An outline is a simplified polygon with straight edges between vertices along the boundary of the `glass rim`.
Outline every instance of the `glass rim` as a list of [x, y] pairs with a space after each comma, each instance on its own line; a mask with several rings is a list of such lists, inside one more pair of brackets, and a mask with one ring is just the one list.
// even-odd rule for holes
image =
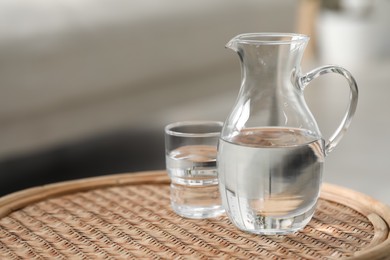
[[179, 131], [172, 130], [172, 128], [176, 127], [187, 126], [214, 126], [221, 127], [222, 131], [223, 122], [219, 121], [207, 120], [192, 120], [190, 121], [180, 121], [173, 123], [168, 124], [164, 129], [165, 130], [165, 134], [174, 136], [187, 137], [215, 137], [220, 135], [221, 131], [216, 132], [205, 132], [201, 133], [194, 131], [183, 132]]
[[294, 42], [305, 42], [309, 41], [310, 37], [308, 35], [296, 33], [244, 33], [236, 36], [234, 39], [239, 41], [243, 43], [254, 43], [266, 45], [285, 44], [290, 44]]

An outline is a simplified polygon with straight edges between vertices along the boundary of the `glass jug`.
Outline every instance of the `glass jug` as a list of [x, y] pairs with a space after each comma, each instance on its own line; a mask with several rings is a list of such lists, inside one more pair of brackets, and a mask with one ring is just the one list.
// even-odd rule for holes
[[[302, 229], [310, 220], [314, 212], [320, 189], [324, 159], [339, 142], [349, 125], [356, 109], [358, 94], [356, 82], [350, 73], [343, 68], [329, 65], [317, 68], [306, 74], [301, 73], [300, 64], [306, 44], [309, 40], [308, 36], [297, 34], [275, 33], [252, 33], [235, 36], [226, 46], [238, 53], [241, 63], [242, 79], [240, 92], [232, 111], [225, 122], [221, 134], [218, 149], [218, 171], [219, 185], [223, 205], [231, 221], [241, 230], [258, 234], [281, 234], [293, 232]], [[350, 99], [346, 114], [336, 131], [327, 141], [322, 137], [316, 121], [305, 103], [303, 92], [310, 81], [323, 74], [332, 72], [345, 76], [350, 88]]]

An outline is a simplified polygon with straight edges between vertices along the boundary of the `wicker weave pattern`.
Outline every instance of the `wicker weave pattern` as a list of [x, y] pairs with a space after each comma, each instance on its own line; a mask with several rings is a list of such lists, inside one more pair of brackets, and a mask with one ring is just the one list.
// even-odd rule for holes
[[32, 204], [5, 217], [0, 220], [0, 259], [7, 259], [45, 259], [141, 259], [184, 259], [188, 258], [205, 259], [215, 258], [236, 259], [325, 259], [351, 256], [354, 252], [365, 249], [372, 241], [375, 228], [368, 219], [356, 211], [341, 204], [321, 199], [317, 210], [313, 219], [303, 231], [286, 236], [259, 236], [245, 233], [236, 229], [225, 216], [208, 220], [192, 220], [179, 217], [172, 212], [169, 205], [169, 186], [165, 184], [144, 184], [95, 189], [57, 197]]

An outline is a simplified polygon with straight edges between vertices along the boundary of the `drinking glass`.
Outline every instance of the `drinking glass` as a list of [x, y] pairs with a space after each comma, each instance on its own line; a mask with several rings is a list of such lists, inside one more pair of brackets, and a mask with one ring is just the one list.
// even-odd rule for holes
[[223, 123], [218, 121], [184, 121], [170, 124], [165, 127], [165, 138], [166, 166], [171, 182], [171, 204], [172, 208], [178, 215], [189, 218], [209, 218], [221, 215], [224, 211], [221, 201], [218, 185], [218, 181], [216, 163], [218, 141]]

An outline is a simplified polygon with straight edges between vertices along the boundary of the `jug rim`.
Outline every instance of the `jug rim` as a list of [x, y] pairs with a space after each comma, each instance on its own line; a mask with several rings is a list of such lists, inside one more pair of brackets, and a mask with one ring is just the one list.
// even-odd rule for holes
[[246, 33], [240, 34], [233, 38], [232, 40], [239, 41], [240, 43], [257, 44], [267, 45], [271, 45], [290, 44], [296, 42], [308, 42], [310, 38], [308, 35], [296, 33], [278, 33], [280, 32], [274, 33], [275, 32], [267, 33], [260, 32], [256, 33], [257, 32], [253, 33]]

